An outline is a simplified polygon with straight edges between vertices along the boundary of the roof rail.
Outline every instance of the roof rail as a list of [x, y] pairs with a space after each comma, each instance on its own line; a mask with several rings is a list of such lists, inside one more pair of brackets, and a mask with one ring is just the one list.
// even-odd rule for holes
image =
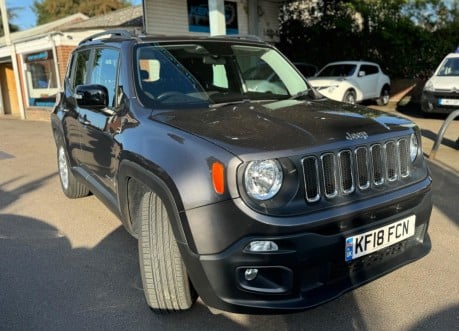
[[214, 38], [226, 38], [231, 39], [231, 38], [244, 40], [248, 40], [261, 42], [265, 43], [267, 42], [260, 37], [256, 35], [246, 34], [232, 34], [230, 35], [216, 35], [211, 37]]
[[82, 40], [79, 44], [80, 45], [81, 45], [87, 42], [92, 41], [97, 38], [104, 36], [108, 36], [112, 37], [115, 36], [119, 37], [132, 38], [137, 36], [131, 32], [127, 30], [121, 29], [111, 29], [113, 30], [108, 30], [98, 33], [92, 35]]

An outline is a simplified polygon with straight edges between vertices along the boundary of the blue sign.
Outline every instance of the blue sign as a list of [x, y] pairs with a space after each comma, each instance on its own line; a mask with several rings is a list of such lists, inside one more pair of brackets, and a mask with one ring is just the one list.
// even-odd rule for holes
[[[210, 33], [209, 13], [208, 0], [188, 0], [188, 10], [189, 32], [197, 32]], [[237, 2], [226, 1], [224, 3], [225, 12], [226, 30], [226, 34], [239, 34], [238, 26], [237, 5]]]

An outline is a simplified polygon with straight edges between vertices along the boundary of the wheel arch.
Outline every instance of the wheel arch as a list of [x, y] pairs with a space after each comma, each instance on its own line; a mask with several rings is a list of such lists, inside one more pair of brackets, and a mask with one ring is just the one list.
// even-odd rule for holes
[[177, 188], [170, 176], [162, 169], [158, 166], [150, 162], [143, 161], [132, 159], [126, 159], [121, 161], [118, 173], [118, 188], [119, 202], [122, 215], [122, 222], [130, 234], [137, 238], [139, 224], [138, 221], [140, 200], [145, 193], [153, 191], [162, 199], [170, 216], [170, 221], [176, 240], [180, 243], [188, 244], [187, 241], [184, 227], [187, 222], [181, 218], [186, 216], [183, 214], [184, 206]]
[[51, 128], [54, 139], [54, 141], [56, 145], [57, 146], [60, 141], [60, 140], [64, 143], [66, 143], [65, 135], [64, 134], [64, 130], [62, 126], [62, 124], [59, 119], [52, 115], [51, 118]]
[[381, 88], [380, 91], [381, 93], [384, 89], [388, 88], [387, 89], [390, 93], [391, 88], [390, 84], [386, 82], [385, 82]]
[[342, 98], [342, 101], [344, 101], [346, 94], [350, 92], [353, 92], [355, 96], [355, 101], [356, 103], [362, 100], [363, 95], [362, 94], [359, 89], [358, 89], [354, 86], [350, 84], [348, 85], [344, 91]]

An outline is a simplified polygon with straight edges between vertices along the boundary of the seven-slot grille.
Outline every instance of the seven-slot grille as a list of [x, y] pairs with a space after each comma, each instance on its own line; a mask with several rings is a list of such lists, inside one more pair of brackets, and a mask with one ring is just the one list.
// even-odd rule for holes
[[343, 150], [336, 153], [328, 152], [318, 156], [306, 156], [302, 161], [305, 185], [306, 199], [309, 202], [317, 202], [322, 196], [331, 199], [339, 195], [348, 195], [354, 192], [357, 188], [361, 191], [365, 191], [373, 187], [379, 187], [386, 183], [395, 182], [409, 175], [409, 141], [406, 137], [401, 139], [388, 141], [384, 143], [378, 143], [368, 146], [360, 146], [354, 149]]

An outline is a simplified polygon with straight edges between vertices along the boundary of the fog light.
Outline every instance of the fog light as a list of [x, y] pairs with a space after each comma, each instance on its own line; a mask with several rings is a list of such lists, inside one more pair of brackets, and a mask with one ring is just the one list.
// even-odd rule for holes
[[248, 246], [248, 250], [252, 252], [265, 252], [278, 251], [278, 246], [275, 242], [271, 241], [252, 241]]
[[246, 269], [244, 274], [245, 278], [247, 281], [251, 281], [255, 279], [256, 278], [258, 273], [258, 269], [254, 268], [249, 268], [251, 269]]

